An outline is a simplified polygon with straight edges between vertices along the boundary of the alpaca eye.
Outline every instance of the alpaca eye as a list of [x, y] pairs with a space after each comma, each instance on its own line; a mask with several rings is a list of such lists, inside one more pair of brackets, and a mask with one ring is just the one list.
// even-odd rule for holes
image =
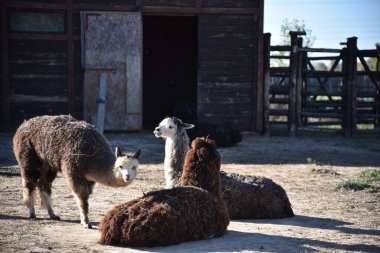
[[173, 127], [174, 126], [169, 126], [169, 129], [172, 129]]
[[123, 169], [123, 166], [120, 165], [118, 168], [121, 169]]
[[135, 166], [131, 168], [133, 169], [131, 170], [136, 170], [136, 166]]

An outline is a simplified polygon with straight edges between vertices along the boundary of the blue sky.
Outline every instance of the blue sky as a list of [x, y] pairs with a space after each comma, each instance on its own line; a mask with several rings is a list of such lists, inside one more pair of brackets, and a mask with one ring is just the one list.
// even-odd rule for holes
[[313, 47], [320, 48], [341, 48], [340, 42], [344, 42], [349, 37], [355, 36], [358, 37], [358, 49], [375, 49], [375, 43], [380, 43], [380, 0], [264, 0], [264, 32], [269, 32], [272, 34], [271, 41], [271, 45], [280, 45], [282, 41], [280, 37], [280, 28], [285, 18], [290, 21], [294, 19], [304, 20], [306, 27], [311, 30], [316, 37]]

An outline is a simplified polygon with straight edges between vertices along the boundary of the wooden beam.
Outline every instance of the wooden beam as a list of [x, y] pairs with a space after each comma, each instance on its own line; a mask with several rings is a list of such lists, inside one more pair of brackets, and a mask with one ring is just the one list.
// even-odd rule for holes
[[260, 12], [258, 8], [220, 8], [222, 7], [208, 8], [186, 7], [162, 7], [144, 6], [142, 10], [143, 14], [171, 14], [175, 15], [177, 14], [181, 15], [186, 14], [238, 14], [260, 14]]
[[[270, 33], [266, 33], [265, 35], [264, 33], [264, 45], [263, 49], [264, 61], [263, 60], [264, 76], [263, 103], [263, 129], [262, 134], [266, 136], [270, 135], [269, 134], [269, 116], [270, 100], [269, 95], [270, 97], [270, 47], [271, 35]], [[288, 102], [287, 100], [286, 105]]]
[[68, 110], [69, 114], [74, 115], [75, 115], [75, 70], [74, 47], [74, 34], [73, 21], [74, 17], [73, 12], [73, 0], [67, 0], [67, 40], [68, 72], [68, 99], [69, 101], [68, 106]]
[[[257, 124], [253, 124], [255, 130], [260, 133], [264, 133], [264, 95], [265, 97], [264, 88], [265, 84], [264, 69], [264, 47], [263, 24], [264, 0], [259, 0], [259, 6], [257, 15], [258, 17], [258, 30], [252, 29], [252, 33], [257, 33], [256, 39], [257, 47], [257, 51], [253, 51], [252, 60], [257, 59], [257, 72], [256, 81], [253, 77], [252, 89], [254, 90], [252, 96], [254, 103], [252, 119]], [[253, 74], [256, 71], [252, 70]], [[254, 83], [256, 82], [256, 88]], [[255, 66], [255, 63], [252, 65]], [[270, 42], [270, 36], [269, 39]]]
[[[260, 14], [260, 8], [228, 8], [218, 7], [210, 8], [208, 7], [202, 8], [202, 0], [195, 0], [195, 7], [172, 7], [150, 6], [144, 6], [143, 0], [136, 0], [136, 5], [132, 5], [113, 3], [73, 3], [73, 10], [91, 10], [114, 11], [137, 11], [141, 10], [145, 14], [206, 14]], [[31, 9], [42, 10], [46, 9], [51, 10], [67, 10], [67, 4], [47, 3], [39, 3], [23, 1], [9, 0], [6, 5], [13, 9]], [[263, 0], [260, 0], [260, 5], [262, 5]]]
[[[8, 34], [9, 39], [20, 40], [42, 40], [61, 41], [66, 41], [68, 38], [67, 34], [52, 34], [32, 33], [14, 33], [12, 34]], [[73, 38], [74, 41], [78, 41], [80, 40], [80, 36], [78, 35], [74, 35]]]
[[347, 38], [347, 47], [345, 51], [344, 64], [344, 70], [345, 74], [344, 83], [345, 96], [344, 97], [345, 101], [344, 124], [344, 132], [346, 137], [353, 136], [356, 130], [357, 117], [356, 112], [356, 86], [355, 81], [356, 83], [357, 59], [357, 37]]
[[1, 2], [5, 1], [8, 8], [17, 9], [24, 9], [47, 10], [45, 9], [52, 10], [64, 10], [66, 9], [66, 5], [65, 4], [49, 3], [38, 2], [40, 3], [24, 1], [7, 0], [9, 1], [4, 0]]
[[0, 1], [1, 15], [1, 27], [2, 59], [2, 85], [3, 91], [2, 89], [3, 96], [2, 101], [3, 99], [3, 109], [4, 131], [10, 131], [10, 96], [9, 77], [10, 79], [9, 72], [9, 58], [8, 31], [8, 27], [7, 10], [6, 1]]
[[74, 3], [73, 5], [73, 9], [76, 10], [83, 10], [102, 11], [136, 11], [142, 8], [140, 7], [142, 6], [130, 5], [120, 4], [110, 3]]
[[[376, 70], [378, 72], [377, 74], [379, 74], [380, 72], [380, 43], [377, 43], [376, 46], [376, 55], [377, 59]], [[378, 105], [375, 108], [375, 112], [379, 114], [380, 114], [380, 105], [379, 107], [380, 101], [380, 90], [377, 90], [376, 93], [375, 97], [375, 101]], [[376, 118], [374, 124], [375, 128], [380, 128], [380, 119], [378, 118]], [[376, 75], [377, 79], [379, 85], [380, 87], [380, 76], [378, 75]]]
[[[302, 109], [302, 100], [303, 80], [303, 75], [302, 71], [303, 67], [303, 59], [304, 53], [299, 51], [297, 51], [296, 55], [297, 59], [296, 80], [296, 126], [297, 128], [302, 127], [302, 119], [301, 115]], [[298, 38], [297, 43], [298, 48], [302, 48], [303, 44], [303, 38], [302, 37]]]
[[294, 136], [295, 135], [296, 127], [296, 93], [297, 71], [297, 61], [298, 37], [299, 33], [289, 32], [291, 39], [290, 65], [289, 68], [289, 96], [288, 119], [288, 131], [290, 136]]

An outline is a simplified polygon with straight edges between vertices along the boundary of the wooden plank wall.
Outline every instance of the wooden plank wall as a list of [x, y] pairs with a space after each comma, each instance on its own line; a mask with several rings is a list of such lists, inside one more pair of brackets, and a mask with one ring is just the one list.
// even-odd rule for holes
[[53, 43], [47, 40], [9, 40], [10, 70], [10, 92], [11, 98], [10, 105], [11, 123], [17, 124], [23, 121], [23, 119], [32, 117], [37, 112], [42, 112], [48, 114], [60, 114], [68, 113], [68, 109], [67, 105], [68, 101], [67, 70], [67, 43], [64, 41], [56, 41]]
[[254, 98], [253, 94], [257, 78], [257, 62], [253, 59], [257, 51], [258, 41], [258, 34], [255, 30], [258, 20], [255, 15], [200, 15], [198, 21], [199, 42], [198, 91], [198, 119], [201, 121], [208, 121], [213, 122], [226, 121], [234, 123], [241, 130], [253, 129], [253, 108]]
[[199, 91], [199, 119], [212, 121], [231, 120], [239, 125], [240, 129], [251, 130], [255, 128], [256, 107], [255, 103], [256, 97], [255, 90], [258, 85], [257, 63], [260, 59], [258, 47], [262, 26], [263, 15], [262, 10], [263, 0], [114, 0], [110, 1], [98, 0], [3, 0], [1, 4], [2, 21], [9, 21], [8, 14], [12, 11], [25, 11], [49, 13], [54, 12], [65, 13], [65, 31], [61, 33], [28, 33], [12, 32], [8, 30], [8, 24], [0, 24], [8, 39], [2, 39], [2, 47], [0, 51], [4, 51], [4, 45], [9, 46], [9, 61], [1, 55], [1, 63], [6, 62], [8, 66], [1, 65], [1, 71], [10, 68], [9, 75], [1, 79], [1, 95], [0, 130], [10, 130], [15, 128], [25, 119], [35, 115], [71, 113], [78, 118], [83, 118], [83, 71], [80, 65], [80, 28], [79, 13], [83, 10], [116, 11], [141, 11], [145, 15], [197, 15], [199, 19]]

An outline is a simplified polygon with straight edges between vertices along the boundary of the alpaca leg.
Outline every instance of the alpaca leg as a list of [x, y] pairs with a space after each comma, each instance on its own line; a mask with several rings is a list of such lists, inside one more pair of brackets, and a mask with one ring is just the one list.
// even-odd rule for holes
[[46, 207], [49, 215], [51, 219], [56, 220], [60, 220], [60, 217], [55, 214], [52, 207], [51, 196], [51, 189], [53, 180], [56, 178], [57, 172], [51, 170], [47, 170], [47, 171], [43, 178], [40, 179], [38, 186], [40, 192], [40, 196], [42, 205]]
[[93, 193], [93, 189], [95, 185], [96, 182], [88, 181], [88, 188], [89, 194], [92, 194]]
[[25, 175], [25, 171], [23, 170], [21, 170], [22, 178], [23, 198], [24, 204], [27, 206], [29, 214], [29, 219], [33, 219], [36, 218], [34, 204], [35, 206], [35, 194], [36, 184], [36, 180], [33, 180], [33, 178], [27, 178]]
[[90, 194], [89, 189], [89, 187], [87, 181], [83, 179], [71, 179], [70, 182], [71, 188], [74, 194], [76, 200], [78, 204], [80, 211], [80, 215], [81, 223], [84, 227], [85, 228], [91, 228], [91, 225], [89, 224], [88, 211], [88, 199]]

